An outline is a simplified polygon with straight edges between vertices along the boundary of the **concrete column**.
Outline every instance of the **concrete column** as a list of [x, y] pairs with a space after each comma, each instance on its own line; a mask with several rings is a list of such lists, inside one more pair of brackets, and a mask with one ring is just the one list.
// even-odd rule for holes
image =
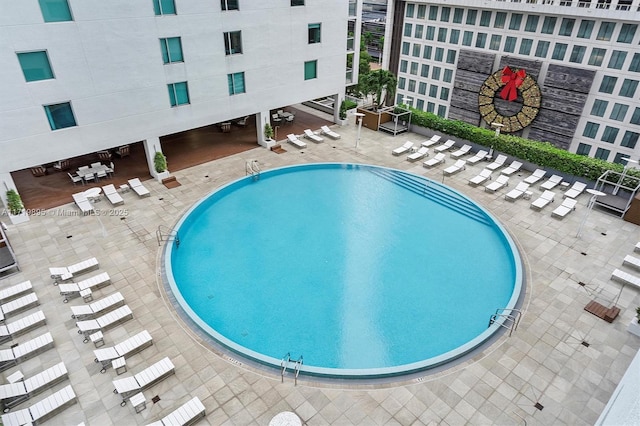
[[154, 162], [154, 157], [156, 152], [162, 152], [161, 144], [159, 138], [160, 137], [149, 137], [143, 141], [143, 145], [145, 150], [145, 155], [147, 160], [148, 166], [149, 171], [152, 176], [160, 181], [163, 177], [168, 177], [169, 173], [168, 170], [164, 173], [160, 174], [155, 171]]
[[333, 96], [334, 104], [333, 117], [333, 121], [336, 123], [340, 123], [341, 125], [345, 125], [347, 120], [346, 116], [344, 121], [340, 117], [340, 109], [342, 102], [345, 98], [344, 93], [338, 93], [334, 95]]

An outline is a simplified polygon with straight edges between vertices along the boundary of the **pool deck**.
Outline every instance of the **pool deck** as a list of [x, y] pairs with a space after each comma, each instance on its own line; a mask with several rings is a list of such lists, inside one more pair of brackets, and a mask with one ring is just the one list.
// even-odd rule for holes
[[[442, 169], [454, 161], [427, 170], [420, 161], [409, 164], [405, 155], [393, 156], [390, 151], [408, 140], [418, 143], [427, 138], [409, 133], [393, 136], [363, 128], [359, 145], [355, 150], [356, 126], [333, 127], [343, 138], [309, 146], [301, 150], [283, 142], [286, 153], [278, 154], [257, 148], [174, 173], [182, 186], [170, 190], [154, 181], [144, 182], [152, 196], [140, 199], [132, 192], [122, 194], [126, 204], [112, 208], [106, 198], [95, 204], [102, 216], [70, 216], [78, 210], [71, 203], [30, 218], [30, 222], [9, 227], [8, 234], [23, 271], [0, 281], [0, 288], [30, 279], [48, 323], [16, 339], [20, 343], [48, 331], [53, 335], [56, 347], [3, 372], [5, 377], [20, 369], [26, 378], [64, 360], [70, 379], [13, 409], [25, 408], [70, 383], [79, 401], [52, 418], [51, 424], [85, 424], [89, 425], [148, 424], [166, 415], [193, 396], [200, 397], [208, 414], [199, 424], [224, 425], [265, 425], [280, 411], [294, 411], [309, 425], [525, 424], [532, 425], [567, 424], [594, 424], [640, 346], [640, 338], [625, 331], [640, 302], [640, 291], [625, 286], [619, 299], [620, 316], [610, 324], [583, 310], [591, 300], [609, 301], [617, 297], [620, 286], [609, 279], [614, 268], [622, 268], [622, 260], [640, 240], [640, 228], [596, 208], [589, 214], [579, 239], [575, 237], [586, 212], [588, 193], [578, 197], [578, 209], [562, 220], [551, 217], [551, 211], [562, 201], [560, 189], [555, 202], [541, 211], [531, 210], [527, 200], [505, 201], [504, 194], [530, 173], [524, 172], [511, 177], [509, 187], [492, 194], [466, 183], [483, 168], [482, 162], [444, 179], [445, 183], [474, 199], [499, 219], [520, 247], [528, 279], [521, 323], [511, 338], [503, 335], [490, 347], [451, 368], [386, 383], [327, 383], [301, 377], [296, 387], [289, 373], [282, 382], [278, 371], [259, 369], [214, 351], [187, 329], [170, 304], [159, 280], [160, 256], [155, 232], [159, 225], [172, 226], [194, 202], [220, 186], [245, 175], [245, 161], [257, 160], [263, 169], [313, 162], [356, 162], [392, 167], [443, 181]], [[77, 298], [64, 305], [46, 267], [68, 265], [94, 255], [100, 262], [100, 270], [110, 274], [112, 284], [94, 292], [95, 299], [119, 290], [133, 312], [133, 319], [104, 333], [106, 346], [111, 346], [146, 328], [153, 337], [153, 345], [127, 359], [127, 373], [118, 377], [112, 368], [101, 375], [90, 344], [83, 344], [68, 306], [83, 303]], [[144, 392], [148, 407], [137, 415], [130, 403], [121, 408], [119, 395], [114, 395], [111, 380], [134, 374], [167, 355], [176, 366], [176, 373]], [[290, 217], [265, 217], [265, 224], [285, 227]], [[282, 262], [295, 261], [282, 252]], [[465, 267], [463, 259], [451, 268]], [[463, 311], [453, 322], [465, 320]], [[541, 192], [536, 184], [533, 199]], [[586, 290], [599, 288], [596, 294]]]

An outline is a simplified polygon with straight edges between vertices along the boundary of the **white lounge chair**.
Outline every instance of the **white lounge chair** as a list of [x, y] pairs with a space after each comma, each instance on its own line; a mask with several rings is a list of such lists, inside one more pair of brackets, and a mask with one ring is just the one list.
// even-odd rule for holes
[[118, 308], [95, 319], [85, 320], [76, 322], [76, 326], [78, 327], [78, 334], [84, 335], [83, 343], [87, 343], [89, 340], [89, 335], [97, 331], [101, 331], [106, 330], [133, 318], [132, 310], [127, 305], [125, 305]]
[[54, 285], [55, 285], [60, 281], [66, 281], [72, 279], [73, 277], [92, 270], [99, 268], [99, 263], [95, 256], [67, 267], [50, 267], [49, 270], [51, 278], [55, 280]]
[[20, 426], [29, 424], [40, 424], [74, 403], [77, 402], [77, 398], [71, 386], [69, 385], [46, 398], [34, 404], [28, 408], [2, 415], [2, 424], [5, 426]]
[[640, 289], [640, 277], [626, 272], [619, 269], [615, 269], [612, 274], [611, 278], [612, 280], [620, 282], [624, 284], [628, 284], [637, 288]]
[[466, 168], [465, 164], [467, 163], [463, 160], [457, 160], [454, 165], [448, 167], [443, 170], [444, 175], [451, 175], [459, 172], [460, 171], [465, 169]]
[[60, 362], [36, 375], [15, 383], [0, 385], [0, 400], [2, 401], [3, 411], [6, 413], [13, 407], [25, 401], [43, 391], [54, 386], [68, 377], [68, 372], [64, 363]]
[[341, 138], [341, 135], [331, 130], [328, 126], [324, 125], [320, 127], [322, 128], [321, 129], [322, 133], [332, 139], [336, 140]]
[[456, 142], [450, 139], [445, 142], [445, 143], [434, 148], [434, 151], [437, 152], [443, 152], [453, 148], [455, 143]]
[[563, 195], [563, 198], [575, 198], [582, 194], [588, 185], [582, 182], [577, 181], [573, 183], [572, 187], [567, 190]]
[[514, 160], [509, 166], [501, 171], [501, 174], [507, 175], [509, 176], [519, 171], [523, 164], [521, 162]]
[[323, 138], [315, 134], [314, 133], [311, 129], [305, 129], [304, 131], [305, 137], [317, 143], [323, 142], [324, 140]]
[[42, 311], [38, 311], [36, 312], [14, 321], [10, 323], [0, 325], [0, 343], [3, 343], [36, 328], [45, 324], [46, 323], [46, 319]]
[[416, 161], [421, 159], [428, 155], [429, 148], [421, 146], [417, 151], [408, 155], [407, 158], [408, 161]]
[[496, 180], [492, 182], [485, 186], [485, 192], [495, 192], [501, 189], [506, 186], [508, 186], [509, 176], [504, 175], [500, 175]]
[[524, 182], [529, 184], [532, 185], [536, 183], [540, 180], [546, 175], [546, 171], [543, 169], [536, 169], [531, 175], [524, 179]]
[[433, 135], [430, 139], [421, 143], [421, 146], [428, 147], [430, 147], [440, 142], [441, 136], [437, 135]]
[[486, 166], [487, 169], [494, 171], [504, 166], [505, 161], [506, 162], [507, 158], [505, 155], [499, 154], [493, 162]]
[[491, 177], [492, 171], [488, 169], [483, 169], [478, 175], [474, 177], [469, 180], [468, 184], [472, 186], [477, 186], [485, 182], [486, 181], [491, 179]]
[[574, 211], [577, 204], [577, 200], [570, 198], [566, 198], [557, 208], [552, 211], [551, 215], [559, 218], [563, 218], [573, 211]]
[[298, 148], [306, 148], [307, 146], [306, 142], [302, 141], [294, 134], [288, 134], [287, 137], [288, 142], [297, 147]]
[[471, 145], [467, 144], [466, 144], [462, 146], [462, 147], [455, 151], [450, 154], [450, 157], [454, 158], [458, 158], [469, 153], [472, 147]]
[[99, 300], [89, 304], [74, 306], [71, 307], [72, 314], [71, 317], [78, 320], [90, 319], [103, 314], [121, 306], [124, 305], [124, 297], [120, 292], [116, 292]]
[[639, 253], [640, 253], [640, 242], [636, 243], [636, 244], [634, 248], [634, 252]]
[[510, 191], [506, 194], [505, 195], [505, 199], [509, 201], [514, 201], [518, 199], [524, 195], [526, 191], [528, 191], [530, 185], [524, 182], [521, 182], [517, 184], [515, 188]]
[[0, 305], [0, 321], [4, 321], [8, 317], [19, 313], [36, 306], [40, 304], [39, 303], [36, 293], [32, 292], [30, 293]]
[[30, 280], [11, 286], [0, 291], [0, 304], [2, 304], [12, 300], [28, 292], [30, 292], [33, 288]]
[[22, 343], [15, 345], [9, 349], [0, 349], [0, 372], [5, 370], [21, 362], [31, 358], [53, 347], [54, 343], [51, 334], [49, 332]]
[[191, 425], [196, 423], [200, 419], [206, 416], [205, 408], [204, 406], [198, 397], [194, 397], [169, 414], [158, 421], [148, 426], [168, 426]]
[[145, 197], [150, 196], [150, 192], [149, 191], [142, 183], [139, 179], [139, 178], [128, 179], [128, 183], [131, 189], [140, 197]]
[[627, 255], [623, 260], [623, 265], [626, 266], [630, 267], [637, 270], [640, 270], [640, 259], [630, 255]]
[[110, 284], [110, 278], [108, 273], [104, 272], [76, 283], [58, 284], [60, 295], [64, 296], [63, 302], [66, 303], [71, 299], [80, 296], [81, 292], [88, 289], [93, 290], [101, 288]]
[[100, 373], [105, 373], [107, 368], [111, 365], [113, 360], [122, 357], [125, 359], [135, 354], [152, 345], [153, 341], [151, 335], [147, 330], [143, 330], [143, 331], [112, 347], [106, 348], [95, 349], [94, 352], [95, 357], [94, 362], [103, 364]]
[[530, 208], [540, 210], [547, 206], [549, 203], [553, 202], [555, 195], [555, 193], [551, 191], [547, 190], [545, 190], [538, 198], [531, 203]]
[[150, 387], [156, 383], [175, 373], [175, 367], [169, 358], [165, 357], [139, 373], [132, 376], [114, 380], [112, 382], [115, 389], [113, 392], [121, 395], [122, 399], [121, 406], [126, 405], [126, 402], [129, 397]]
[[432, 158], [423, 162], [423, 166], [427, 168], [429, 168], [439, 164], [444, 163], [446, 158], [444, 153], [438, 153]]
[[124, 200], [118, 192], [113, 184], [108, 184], [110, 185], [103, 186], [102, 188], [105, 195], [112, 205], [119, 205], [124, 203]]
[[562, 183], [562, 176], [556, 175], [552, 175], [549, 179], [541, 184], [541, 189], [548, 190], [550, 190], [556, 187], [561, 181]]
[[470, 158], [466, 160], [468, 164], [474, 164], [485, 159], [488, 154], [488, 152], [484, 150], [479, 150], [475, 155]]
[[86, 214], [91, 212], [94, 211], [94, 208], [90, 201], [87, 198], [83, 192], [78, 193], [72, 194], [72, 197], [74, 201], [83, 214]]
[[413, 148], [414, 144], [413, 142], [407, 141], [401, 146], [392, 150], [392, 154], [396, 156], [404, 154], [408, 152]]

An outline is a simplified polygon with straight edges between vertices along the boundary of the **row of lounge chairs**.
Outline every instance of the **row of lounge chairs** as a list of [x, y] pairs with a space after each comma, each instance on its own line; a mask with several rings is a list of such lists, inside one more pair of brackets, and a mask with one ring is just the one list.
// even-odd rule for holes
[[7, 349], [0, 349], [0, 372], [5, 370], [37, 355], [42, 352], [51, 348], [55, 345], [51, 334], [48, 332]]
[[28, 408], [2, 415], [1, 421], [4, 426], [18, 426], [35, 424], [39, 424], [50, 418], [65, 408], [77, 402], [77, 398], [70, 384], [62, 389], [34, 404]]
[[[93, 212], [95, 210], [93, 205], [84, 192], [81, 192], [72, 194], [72, 197], [78, 208], [85, 214]], [[124, 200], [113, 184], [110, 184], [102, 187], [102, 191], [105, 195], [112, 205], [120, 205], [124, 203]], [[146, 188], [138, 178], [128, 180], [129, 187], [140, 197], [146, 197], [150, 195], [150, 191]]]
[[63, 361], [29, 378], [17, 382], [0, 385], [0, 400], [4, 413], [8, 412], [10, 409], [62, 381], [68, 378], [68, 371]]
[[[307, 148], [307, 143], [299, 139], [298, 136], [292, 133], [287, 135], [287, 141], [298, 148]], [[319, 135], [315, 133], [310, 129], [304, 129], [304, 137], [316, 143], [320, 143], [324, 141], [324, 138]], [[333, 131], [326, 125], [321, 127], [320, 134], [324, 135], [330, 138], [335, 140], [340, 139], [341, 136], [337, 133]]]

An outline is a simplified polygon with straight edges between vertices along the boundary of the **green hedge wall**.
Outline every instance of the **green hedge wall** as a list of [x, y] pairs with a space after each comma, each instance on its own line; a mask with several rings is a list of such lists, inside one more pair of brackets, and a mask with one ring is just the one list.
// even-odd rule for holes
[[[502, 134], [496, 138], [494, 130], [481, 128], [456, 120], [448, 120], [431, 113], [409, 108], [412, 112], [411, 121], [413, 125], [431, 129], [490, 148], [532, 163], [544, 168], [551, 168], [561, 172], [595, 181], [607, 170], [622, 172], [624, 165], [609, 162], [582, 155], [578, 155], [556, 147], [549, 143], [530, 140], [508, 134]], [[640, 177], [640, 171], [633, 169], [629, 169], [627, 174], [631, 176]]]

